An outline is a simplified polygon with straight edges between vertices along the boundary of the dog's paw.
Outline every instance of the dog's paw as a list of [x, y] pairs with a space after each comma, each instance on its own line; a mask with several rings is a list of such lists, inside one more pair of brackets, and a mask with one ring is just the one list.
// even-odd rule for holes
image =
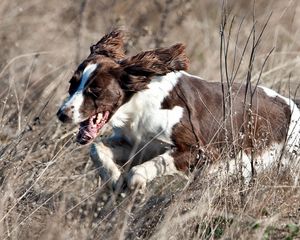
[[145, 191], [147, 182], [147, 178], [145, 176], [140, 170], [138, 167], [133, 167], [129, 172], [127, 176], [127, 187], [131, 190], [137, 190], [141, 193], [143, 193]]

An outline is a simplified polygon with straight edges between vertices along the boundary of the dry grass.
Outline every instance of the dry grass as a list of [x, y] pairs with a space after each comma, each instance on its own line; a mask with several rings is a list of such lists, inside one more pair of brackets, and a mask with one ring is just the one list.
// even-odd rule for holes
[[[88, 53], [90, 45], [95, 42], [106, 32], [116, 26], [125, 26], [131, 34], [127, 44], [128, 54], [133, 54], [141, 50], [181, 42], [186, 43], [188, 56], [191, 60], [190, 72], [212, 80], [220, 80], [219, 48], [220, 44], [221, 2], [216, 0], [190, 1], [169, 0], [163, 1], [112, 1], [84, 0], [78, 1], [2, 0], [0, 4], [0, 80], [1, 84], [0, 93], [0, 239], [7, 239], [205, 239], [291, 239], [299, 237], [300, 201], [299, 185], [288, 169], [280, 172], [273, 170], [260, 175], [253, 186], [240, 188], [240, 183], [231, 179], [221, 181], [202, 172], [195, 181], [187, 182], [182, 179], [169, 177], [157, 180], [148, 185], [148, 191], [144, 197], [129, 195], [125, 197], [112, 195], [99, 182], [97, 171], [89, 159], [87, 147], [80, 147], [75, 144], [73, 136], [77, 126], [62, 126], [57, 120], [55, 114], [60, 102], [65, 96], [69, 78], [74, 68]], [[299, 82], [300, 20], [297, 16], [300, 10], [299, 1], [257, 0], [255, 4], [256, 34], [260, 31], [271, 11], [272, 15], [257, 51], [252, 74], [253, 82], [257, 80], [264, 61], [269, 52], [274, 49], [263, 70], [260, 82], [286, 95], [293, 95]], [[253, 25], [253, 1], [228, 1], [230, 12], [229, 22], [235, 16], [230, 40], [228, 69], [232, 69], [235, 50], [237, 60], [241, 57], [244, 45]], [[237, 74], [238, 81], [245, 81], [248, 67], [249, 48]], [[298, 168], [293, 167], [294, 172], [298, 173]], [[224, 33], [228, 37], [228, 27]]]

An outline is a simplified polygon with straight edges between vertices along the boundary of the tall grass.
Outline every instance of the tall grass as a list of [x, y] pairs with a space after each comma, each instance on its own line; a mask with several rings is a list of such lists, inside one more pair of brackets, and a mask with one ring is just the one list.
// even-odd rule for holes
[[[55, 115], [61, 101], [66, 95], [69, 78], [76, 65], [88, 54], [89, 46], [97, 41], [107, 31], [117, 26], [125, 26], [130, 34], [126, 47], [130, 55], [141, 50], [181, 42], [186, 44], [191, 63], [190, 72], [208, 79], [230, 83], [234, 81], [263, 84], [287, 96], [293, 96], [299, 82], [299, 31], [300, 21], [296, 16], [300, 4], [296, 1], [227, 1], [226, 12], [220, 1], [185, 1], [175, 0], [138, 2], [131, 0], [123, 2], [113, 1], [43, 1], [39, 0], [13, 1], [3, 0], [0, 5], [0, 37], [1, 41], [0, 56], [0, 203], [0, 239], [136, 239], [140, 238], [155, 239], [271, 239], [294, 238], [299, 235], [299, 185], [295, 179], [298, 175], [297, 158], [293, 167], [279, 172], [273, 169], [257, 176], [254, 184], [240, 186], [242, 182], [230, 177], [222, 180], [204, 171], [187, 181], [179, 177], [167, 177], [156, 180], [148, 185], [146, 195], [113, 195], [99, 179], [97, 169], [89, 159], [88, 148], [79, 146], [73, 141], [77, 126], [60, 125]], [[260, 42], [255, 49], [255, 59], [251, 58], [253, 51], [254, 38]], [[230, 110], [230, 102], [225, 102], [224, 108]], [[264, 25], [272, 13], [265, 30]], [[259, 33], [263, 30], [263, 35], [259, 39]]]

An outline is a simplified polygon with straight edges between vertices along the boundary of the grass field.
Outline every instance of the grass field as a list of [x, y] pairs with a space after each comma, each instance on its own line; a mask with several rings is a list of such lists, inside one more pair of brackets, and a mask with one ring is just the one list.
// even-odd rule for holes
[[224, 53], [220, 60], [220, 51], [222, 19], [227, 15], [227, 23], [224, 30], [224, 42], [228, 49], [226, 61], [229, 74], [236, 73], [236, 81], [245, 81], [249, 68], [249, 61], [254, 40], [260, 39], [251, 66], [251, 79], [254, 83], [260, 78], [260, 84], [270, 87], [286, 96], [300, 97], [300, 91], [296, 92], [300, 75], [300, 2], [296, 0], [281, 1], [277, 0], [236, 1], [228, 0], [224, 9], [221, 0], [169, 0], [133, 1], [83, 0], [77, 1], [1, 0], [0, 7], [0, 207], [0, 239], [300, 239], [300, 194], [298, 157], [290, 168], [281, 171], [271, 170], [258, 176], [254, 184], [247, 186], [231, 179], [221, 180], [204, 172], [189, 181], [177, 176], [158, 179], [148, 185], [144, 196], [132, 194], [116, 196], [101, 185], [96, 168], [89, 158], [89, 147], [76, 145], [74, 138], [78, 126], [62, 125], [55, 116], [61, 102], [66, 96], [69, 79], [75, 68], [89, 53], [89, 47], [108, 31], [117, 27], [125, 28], [128, 32], [126, 47], [128, 56], [143, 50], [170, 45], [179, 42], [185, 43], [191, 63], [189, 72], [209, 80], [220, 81], [220, 61], [224, 65]]

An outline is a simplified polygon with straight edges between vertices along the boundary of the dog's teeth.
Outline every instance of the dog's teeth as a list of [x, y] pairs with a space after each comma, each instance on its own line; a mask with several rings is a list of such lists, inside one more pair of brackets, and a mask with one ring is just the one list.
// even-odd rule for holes
[[100, 113], [99, 112], [97, 116], [96, 123], [99, 124], [100, 123], [102, 118], [102, 114]]

